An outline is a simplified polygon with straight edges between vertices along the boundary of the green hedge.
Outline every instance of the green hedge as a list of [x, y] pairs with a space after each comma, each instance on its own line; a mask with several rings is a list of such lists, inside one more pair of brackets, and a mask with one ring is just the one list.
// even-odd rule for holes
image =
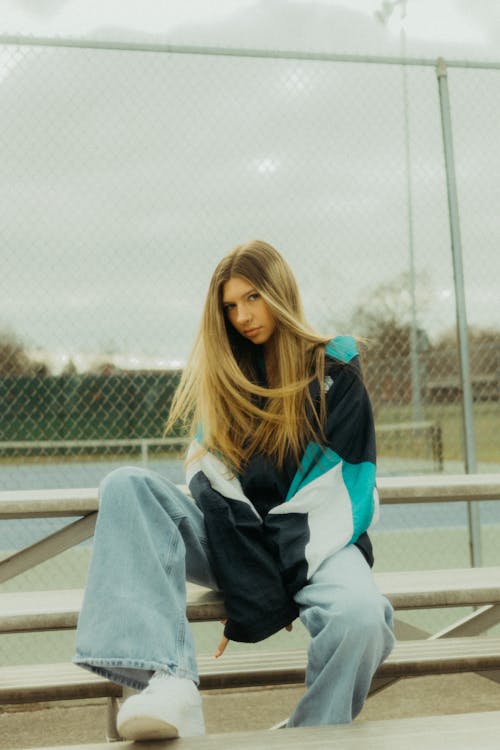
[[94, 375], [90, 374], [66, 376], [0, 378], [0, 441], [49, 440], [121, 439], [148, 437], [161, 437], [174, 391], [179, 381], [180, 370], [161, 373], [126, 373], [106, 375]]

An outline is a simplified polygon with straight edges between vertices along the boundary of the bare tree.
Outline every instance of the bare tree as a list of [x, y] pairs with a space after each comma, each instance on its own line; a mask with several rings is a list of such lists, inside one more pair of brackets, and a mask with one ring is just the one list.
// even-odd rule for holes
[[32, 359], [27, 353], [23, 345], [17, 337], [12, 333], [4, 330], [0, 330], [0, 376], [5, 377], [17, 377], [26, 375], [43, 377], [50, 373], [46, 364]]

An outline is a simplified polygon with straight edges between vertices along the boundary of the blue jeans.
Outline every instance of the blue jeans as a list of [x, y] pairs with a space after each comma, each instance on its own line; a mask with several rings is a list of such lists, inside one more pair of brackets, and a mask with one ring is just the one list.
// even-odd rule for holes
[[[198, 507], [167, 479], [153, 472], [133, 467], [113, 471], [101, 484], [99, 513], [94, 538], [94, 546], [82, 608], [78, 624], [75, 663], [120, 683], [139, 690], [145, 687], [153, 671], [160, 669], [198, 682], [194, 643], [186, 616], [186, 580], [217, 590], [202, 514]], [[301, 619], [311, 635], [306, 676], [306, 691], [289, 720], [289, 726], [348, 723], [359, 713], [368, 692], [373, 674], [393, 646], [391, 605], [376, 588], [370, 569], [359, 550], [350, 545], [325, 561], [307, 584], [296, 596]]]

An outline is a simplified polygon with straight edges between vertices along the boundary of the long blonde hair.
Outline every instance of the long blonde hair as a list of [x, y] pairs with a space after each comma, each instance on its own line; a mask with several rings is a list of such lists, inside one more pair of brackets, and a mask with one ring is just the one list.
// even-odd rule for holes
[[[313, 403], [308, 386], [317, 378], [321, 384], [324, 378], [324, 346], [329, 339], [316, 333], [306, 322], [296, 281], [288, 264], [272, 246], [262, 241], [255, 240], [238, 246], [220, 261], [213, 274], [209, 287], [199, 329], [192, 351], [173, 400], [165, 431], [167, 432], [180, 420], [193, 436], [201, 426], [204, 448], [219, 455], [229, 468], [238, 473], [256, 450], [269, 455], [281, 466], [290, 450], [298, 460], [308, 441], [324, 437], [322, 427], [325, 415], [325, 398], [321, 387], [319, 411]], [[228, 321], [223, 309], [222, 299], [225, 282], [240, 276], [253, 286], [268, 306], [277, 324], [271, 340], [271, 380], [268, 387], [258, 386], [255, 366], [256, 346], [238, 333]]]

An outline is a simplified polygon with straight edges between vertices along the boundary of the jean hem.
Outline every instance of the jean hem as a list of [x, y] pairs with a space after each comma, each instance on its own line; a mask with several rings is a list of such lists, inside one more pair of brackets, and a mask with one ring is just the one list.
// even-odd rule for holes
[[138, 690], [144, 689], [148, 683], [141, 680], [135, 680], [115, 671], [115, 669], [134, 669], [153, 672], [158, 671], [164, 671], [178, 678], [184, 678], [192, 680], [197, 686], [199, 683], [199, 676], [191, 670], [178, 666], [172, 663], [118, 658], [90, 658], [77, 655], [72, 660], [74, 664], [97, 674], [119, 684]]

